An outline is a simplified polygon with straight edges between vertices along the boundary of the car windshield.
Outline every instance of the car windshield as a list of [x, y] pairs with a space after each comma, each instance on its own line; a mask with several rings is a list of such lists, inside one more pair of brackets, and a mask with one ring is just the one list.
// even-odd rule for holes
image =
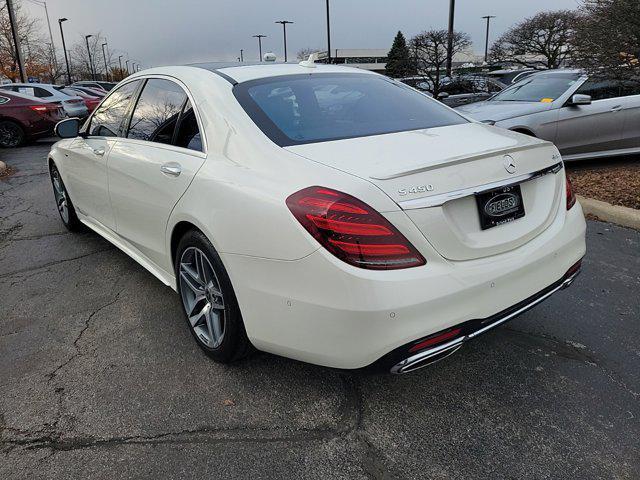
[[284, 146], [366, 136], [459, 124], [468, 122], [463, 117], [405, 85], [379, 75], [346, 73], [342, 74], [328, 74], [320, 73], [271, 77], [240, 83], [234, 87], [234, 94], [245, 110], [262, 131], [278, 145]]
[[528, 77], [504, 90], [493, 97], [490, 101], [510, 101], [533, 102], [551, 103], [569, 89], [582, 75], [578, 73], [557, 73], [553, 74], [541, 74]]

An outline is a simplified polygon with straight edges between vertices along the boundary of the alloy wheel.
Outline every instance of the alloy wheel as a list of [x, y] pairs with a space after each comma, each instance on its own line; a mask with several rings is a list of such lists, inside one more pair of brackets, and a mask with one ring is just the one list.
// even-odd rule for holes
[[2, 122], [0, 125], [0, 145], [9, 148], [18, 146], [21, 142], [22, 138], [22, 134], [18, 126], [10, 122]]
[[179, 265], [179, 285], [184, 308], [187, 314], [190, 324], [198, 338], [207, 347], [213, 349], [219, 347], [223, 340], [225, 332], [225, 308], [224, 297], [218, 279], [214, 270], [203, 251], [196, 247], [188, 247], [182, 254]]
[[69, 223], [69, 214], [68, 199], [66, 191], [59, 174], [58, 170], [54, 168], [51, 173], [55, 199], [58, 210], [62, 219], [65, 223]]

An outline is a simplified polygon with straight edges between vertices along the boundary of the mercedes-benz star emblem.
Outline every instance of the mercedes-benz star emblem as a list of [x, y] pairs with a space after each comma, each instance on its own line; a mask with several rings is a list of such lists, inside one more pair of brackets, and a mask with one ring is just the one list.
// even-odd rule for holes
[[516, 165], [515, 160], [509, 155], [505, 155], [503, 158], [503, 164], [506, 171], [511, 174], [515, 173], [517, 168]]

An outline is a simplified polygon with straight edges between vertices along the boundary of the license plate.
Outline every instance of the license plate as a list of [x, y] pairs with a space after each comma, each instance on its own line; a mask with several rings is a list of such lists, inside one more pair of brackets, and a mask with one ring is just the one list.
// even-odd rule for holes
[[479, 213], [481, 229], [484, 230], [513, 221], [524, 216], [525, 212], [520, 185], [512, 185], [477, 194], [476, 195], [476, 201]]

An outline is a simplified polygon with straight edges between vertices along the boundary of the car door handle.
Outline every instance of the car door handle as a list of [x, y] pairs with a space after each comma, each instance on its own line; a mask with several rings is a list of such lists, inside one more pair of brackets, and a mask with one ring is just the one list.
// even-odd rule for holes
[[617, 105], [611, 108], [612, 113], [613, 112], [617, 112], [622, 110], [623, 108], [623, 106], [621, 105]]
[[96, 148], [92, 148], [93, 153], [98, 156], [104, 156], [105, 152], [106, 151], [104, 147], [100, 147]]
[[177, 164], [178, 163], [170, 162], [172, 163], [163, 164], [160, 169], [161, 169], [161, 172], [165, 174], [170, 176], [177, 177], [181, 174], [182, 168], [181, 170], [181, 165]]

